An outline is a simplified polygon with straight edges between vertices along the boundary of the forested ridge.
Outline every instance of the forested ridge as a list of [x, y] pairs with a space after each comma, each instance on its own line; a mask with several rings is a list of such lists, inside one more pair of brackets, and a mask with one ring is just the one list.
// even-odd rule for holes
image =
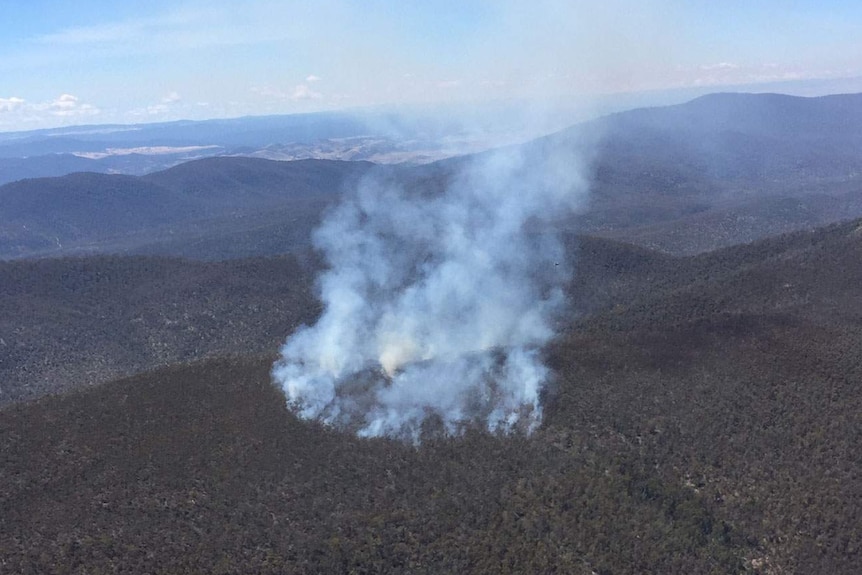
[[[275, 349], [258, 356], [234, 348], [235, 354], [171, 365], [101, 385], [7, 406], [0, 411], [0, 564], [13, 573], [157, 573], [476, 572], [643, 573], [857, 573], [862, 563], [862, 488], [858, 450], [862, 425], [860, 290], [861, 222], [854, 221], [680, 259], [601, 239], [568, 238], [574, 264], [581, 273], [568, 289], [575, 304], [545, 355], [555, 379], [545, 391], [543, 426], [531, 436], [496, 436], [475, 430], [457, 438], [428, 437], [420, 447], [389, 440], [364, 440], [294, 418], [268, 376]], [[272, 277], [269, 265], [316, 266], [291, 259], [242, 263], [241, 283]], [[66, 279], [50, 289], [92, 290], [94, 280]], [[212, 266], [213, 276], [192, 275], [214, 285], [226, 280]], [[200, 286], [183, 294], [191, 300], [206, 289]], [[180, 260], [166, 277], [182, 277]]]

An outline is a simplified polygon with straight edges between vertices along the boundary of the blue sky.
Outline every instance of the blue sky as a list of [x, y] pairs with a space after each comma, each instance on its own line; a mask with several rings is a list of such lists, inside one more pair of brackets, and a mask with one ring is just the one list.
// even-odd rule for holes
[[314, 1], [236, 0], [230, 2], [190, 0], [132, 2], [33, 0], [4, 5], [0, 26], [0, 131], [85, 123], [127, 123], [325, 110], [398, 103], [451, 102], [514, 98], [553, 98], [691, 87], [714, 87], [817, 78], [862, 77], [862, 3], [849, 1], [701, 0], [678, 1], [486, 0], [318, 0]]

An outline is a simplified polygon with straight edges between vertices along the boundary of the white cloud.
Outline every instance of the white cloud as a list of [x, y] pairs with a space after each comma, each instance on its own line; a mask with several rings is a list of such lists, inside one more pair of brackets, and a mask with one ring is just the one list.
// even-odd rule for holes
[[296, 100], [314, 100], [322, 98], [322, 94], [313, 90], [308, 84], [300, 84], [295, 87], [291, 96], [291, 99]]
[[27, 103], [23, 98], [14, 97], [7, 98], [0, 98], [0, 113], [6, 113], [15, 111], [23, 107]]
[[720, 63], [699, 66], [699, 69], [704, 71], [727, 70], [734, 70], [740, 67], [736, 64], [728, 62], [718, 62]]
[[284, 99], [288, 96], [282, 91], [268, 86], [252, 86], [250, 89], [251, 92], [259, 96], [266, 98]]
[[146, 110], [147, 114], [153, 116], [162, 115], [168, 112], [169, 106], [162, 104], [152, 105], [147, 107]]
[[675, 70], [676, 85], [683, 87], [693, 87], [706, 88], [724, 86], [768, 84], [768, 83], [798, 80], [827, 79], [837, 77], [847, 77], [855, 75], [852, 70], [843, 70], [833, 73], [827, 70], [794, 65], [783, 65], [771, 62], [741, 65], [725, 62], [714, 64], [704, 65], [688, 68], [680, 67]]
[[112, 23], [96, 26], [71, 28], [54, 33], [42, 35], [34, 39], [34, 43], [52, 46], [77, 46], [88, 44], [110, 43], [124, 40], [139, 35], [145, 28], [144, 22], [133, 23]]
[[32, 43], [55, 47], [73, 47], [78, 49], [97, 46], [109, 46], [113, 47], [137, 45], [141, 50], [148, 50], [161, 44], [161, 40], [168, 36], [176, 39], [178, 34], [183, 34], [206, 25], [210, 19], [204, 12], [175, 10], [155, 17], [147, 17], [102, 23], [90, 26], [72, 27], [57, 32], [34, 37]]
[[[604, 4], [579, 0], [509, 0], [457, 3], [445, 11], [415, 3], [395, 12], [388, 4], [333, 0], [310, 3], [297, 0], [254, 0], [238, 3], [181, 0], [109, 10], [84, 6], [79, 26], [39, 28], [27, 38], [24, 28], [0, 44], [1, 113], [7, 119], [27, 108], [27, 118], [35, 117], [32, 103], [64, 91], [84, 97], [97, 85], [102, 119], [123, 120], [131, 109], [145, 116], [180, 114], [199, 118], [207, 114], [195, 101], [210, 101], [212, 113], [245, 115], [368, 105], [574, 95], [704, 85], [730, 84], [765, 78], [824, 76], [859, 74], [858, 50], [843, 49], [841, 58], [820, 62], [833, 49], [807, 50], [801, 41], [798, 54], [775, 47], [748, 55], [737, 43], [723, 44], [727, 31], [712, 39], [706, 34], [719, 28], [718, 23], [687, 26], [694, 11], [683, 2], [612, 0]], [[59, 104], [56, 119], [87, 112], [81, 101], [77, 105]], [[755, 69], [757, 62], [777, 59], [781, 72]], [[439, 34], [447, 21], [460, 24], [449, 34]], [[56, 82], [47, 94], [40, 92], [47, 81]], [[135, 74], [116, 74], [125, 68]], [[169, 112], [158, 105], [175, 106]]]
[[180, 95], [176, 91], [172, 91], [161, 99], [163, 104], [170, 104], [175, 103], [180, 101], [181, 99]]
[[232, 4], [191, 1], [152, 16], [142, 16], [84, 26], [73, 27], [31, 38], [30, 44], [54, 50], [65, 48], [73, 49], [79, 54], [106, 56], [177, 53], [185, 50], [267, 44], [295, 36], [302, 31], [299, 23], [285, 25], [285, 19], [277, 13], [269, 14], [272, 10], [287, 11], [288, 7], [254, 1], [239, 11]]
[[53, 116], [62, 117], [70, 117], [93, 116], [98, 114], [99, 110], [94, 106], [86, 103], [82, 103], [76, 96], [69, 94], [63, 94], [49, 103], [37, 105], [35, 109], [46, 111]]
[[52, 125], [73, 123], [83, 118], [96, 116], [101, 113], [100, 109], [93, 105], [82, 101], [77, 97], [68, 93], [64, 93], [52, 100], [37, 102], [31, 102], [23, 98], [14, 96], [6, 98], [0, 97], [0, 126], [5, 127], [35, 128]]
[[266, 99], [275, 100], [288, 100], [299, 101], [318, 100], [323, 99], [323, 94], [315, 90], [310, 86], [307, 78], [305, 83], [298, 84], [290, 91], [286, 91], [268, 86], [259, 87], [255, 86], [250, 89], [251, 92]]
[[71, 94], [63, 93], [54, 100], [24, 105], [25, 109], [31, 112], [44, 113], [57, 117], [70, 117], [91, 116], [99, 114], [100, 110], [96, 107], [88, 103], [81, 102], [79, 98]]
[[177, 91], [171, 91], [162, 97], [156, 102], [129, 110], [126, 115], [136, 121], [143, 119], [148, 120], [161, 120], [176, 117], [182, 114], [190, 106], [184, 106], [182, 98]]

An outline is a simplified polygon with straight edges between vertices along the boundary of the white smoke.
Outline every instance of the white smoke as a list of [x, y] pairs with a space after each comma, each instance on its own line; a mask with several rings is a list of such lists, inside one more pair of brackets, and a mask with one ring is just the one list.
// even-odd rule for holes
[[549, 224], [581, 206], [586, 188], [577, 158], [570, 148], [543, 146], [486, 153], [459, 168], [440, 191], [405, 189], [404, 182], [368, 178], [326, 218], [314, 236], [315, 246], [324, 254], [329, 268], [318, 281], [324, 312], [316, 325], [299, 329], [287, 341], [273, 370], [274, 380], [283, 387], [290, 407], [300, 416], [356, 432], [362, 436], [392, 436], [417, 440], [429, 426], [454, 435], [469, 425], [481, 425], [492, 431], [533, 430], [541, 420], [540, 391], [550, 375], [540, 358], [540, 349], [552, 336], [551, 318], [564, 306], [562, 286], [569, 271], [561, 244]]

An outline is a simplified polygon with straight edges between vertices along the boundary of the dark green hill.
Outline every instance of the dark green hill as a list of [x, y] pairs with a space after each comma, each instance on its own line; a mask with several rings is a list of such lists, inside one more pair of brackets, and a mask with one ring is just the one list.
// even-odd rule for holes
[[741, 572], [746, 554], [757, 551], [740, 532], [716, 516], [703, 497], [644, 468], [604, 430], [585, 434], [552, 427], [529, 440], [472, 434], [462, 439], [433, 442], [418, 449], [388, 441], [362, 441], [299, 422], [286, 411], [283, 397], [267, 382], [271, 357], [259, 360], [225, 360], [168, 369], [86, 391], [0, 411], [0, 487], [3, 529], [0, 533], [0, 560], [15, 573], [128, 571], [158, 573], [226, 572], [285, 573], [355, 572], [434, 573], [612, 572], [721, 573]]
[[283, 162], [254, 158], [232, 157], [216, 157], [187, 162], [166, 170], [142, 177], [143, 180], [197, 199], [213, 209], [223, 207], [235, 211], [246, 211], [282, 204], [285, 200], [324, 196], [338, 196], [374, 165], [367, 162], [350, 162], [323, 160], [302, 160]]
[[89, 159], [68, 154], [52, 154], [35, 158], [29, 157], [19, 157], [5, 158], [0, 155], [0, 184], [28, 178], [56, 177], [75, 172], [94, 171], [96, 162]]
[[[274, 351], [298, 324], [313, 321], [319, 307], [313, 295], [313, 279], [321, 264], [311, 255], [303, 252], [302, 261], [291, 255], [204, 263], [170, 258], [106, 256], [0, 262], [0, 405], [110, 379], [168, 363], [200, 358], [217, 353]], [[569, 247], [577, 256], [578, 273], [571, 287], [574, 314], [581, 315], [631, 297], [660, 276], [673, 259], [609, 240], [569, 237]], [[260, 236], [278, 242], [279, 219], [286, 214], [275, 212], [273, 227], [260, 235], [225, 234], [224, 252], [231, 255], [240, 249], [261, 251]], [[204, 238], [203, 253], [211, 253], [214, 243]], [[186, 242], [181, 249], [195, 250], [196, 242]], [[560, 317], [561, 326], [570, 320]]]
[[[0, 413], [0, 563], [13, 572], [315, 572], [816, 573], [856, 574], [862, 566], [862, 463], [856, 447], [862, 439], [861, 308], [862, 221], [788, 235], [695, 257], [675, 258], [601, 239], [580, 239], [576, 264], [582, 279], [569, 288], [588, 303], [546, 352], [556, 380], [546, 393], [543, 427], [530, 438], [498, 438], [475, 432], [454, 440], [433, 440], [418, 448], [383, 440], [361, 440], [294, 419], [268, 378], [274, 347], [265, 356], [216, 359], [170, 367], [72, 393], [6, 406]], [[218, 333], [232, 329], [255, 342], [248, 304], [284, 271], [268, 271], [273, 260], [254, 260], [233, 271], [234, 291], [203, 287], [224, 281], [225, 263], [192, 265], [186, 292], [167, 287], [189, 262], [157, 263], [164, 285], [147, 278], [146, 260], [122, 259], [144, 293], [158, 293], [168, 309], [190, 310], [181, 333], [205, 324], [206, 314], [191, 313], [221, 301], [234, 303], [213, 316]], [[92, 301], [108, 299], [120, 280], [68, 276], [58, 261], [55, 278], [40, 288], [22, 276], [10, 295], [69, 301], [60, 292], [92, 293]], [[171, 346], [187, 341], [168, 329], [154, 332]], [[6, 268], [27, 275], [18, 261]], [[229, 347], [247, 353], [242, 341]]]
[[606, 429], [645, 459], [642, 464], [712, 500], [719, 516], [748, 533], [757, 533], [764, 572], [853, 573], [862, 566], [862, 504], [862, 460], [854, 447], [862, 437], [862, 362], [859, 355], [862, 348], [862, 282], [862, 235], [858, 221], [684, 259], [673, 278], [664, 278], [664, 285], [581, 323], [556, 343], [551, 354], [560, 381], [549, 404], [547, 424], [576, 428]]
[[628, 149], [649, 152], [648, 158], [675, 159], [682, 168], [693, 168], [712, 178], [723, 181], [757, 180], [765, 184], [771, 180], [783, 183], [818, 178], [846, 178], [858, 175], [860, 166], [859, 152], [862, 147], [862, 94], [854, 94], [805, 98], [774, 94], [728, 94], [707, 95], [677, 106], [634, 110], [609, 116], [599, 122], [606, 133], [607, 141], [622, 151]]
[[319, 225], [321, 216], [332, 203], [332, 198], [327, 196], [292, 199], [284, 206], [249, 214], [238, 214], [188, 223], [180, 229], [173, 228], [161, 236], [151, 233], [136, 234], [125, 239], [121, 245], [125, 253], [159, 255], [188, 258], [198, 260], [219, 260], [281, 255], [287, 252], [300, 253], [310, 249], [313, 230]]
[[[241, 231], [251, 232], [271, 222], [273, 211], [290, 214], [282, 224], [300, 230], [292, 234], [282, 233], [283, 239], [294, 238], [294, 243], [281, 245], [277, 251], [263, 250], [246, 252], [241, 255], [266, 255], [285, 252], [308, 245], [310, 231], [319, 220], [322, 210], [373, 165], [363, 162], [341, 162], [318, 160], [283, 162], [246, 158], [220, 157], [189, 162], [162, 172], [141, 177], [90, 173], [75, 173], [60, 177], [23, 180], [0, 186], [0, 258], [98, 253], [117, 253], [132, 252], [182, 254], [182, 246], [201, 237], [213, 237], [215, 242], [229, 243], [238, 223], [246, 225]], [[203, 254], [206, 259], [219, 259], [217, 246]]]
[[552, 142], [585, 147], [593, 159], [593, 185], [589, 211], [568, 223], [581, 233], [602, 234], [676, 254], [692, 254], [784, 233], [862, 216], [862, 94], [806, 98], [767, 94], [713, 94], [680, 105], [622, 112], [550, 137]]
[[0, 251], [5, 255], [25, 255], [30, 251], [57, 250], [123, 234], [188, 219], [201, 218], [205, 213], [203, 207], [174, 192], [131, 176], [90, 173], [76, 173], [59, 178], [44, 178], [14, 182], [0, 187]]
[[72, 388], [89, 385], [161, 365], [218, 354], [274, 351], [288, 334], [300, 324], [314, 320], [318, 306], [311, 293], [313, 271], [292, 256], [206, 263], [166, 258], [101, 256], [97, 257], [0, 262], [0, 405]]

